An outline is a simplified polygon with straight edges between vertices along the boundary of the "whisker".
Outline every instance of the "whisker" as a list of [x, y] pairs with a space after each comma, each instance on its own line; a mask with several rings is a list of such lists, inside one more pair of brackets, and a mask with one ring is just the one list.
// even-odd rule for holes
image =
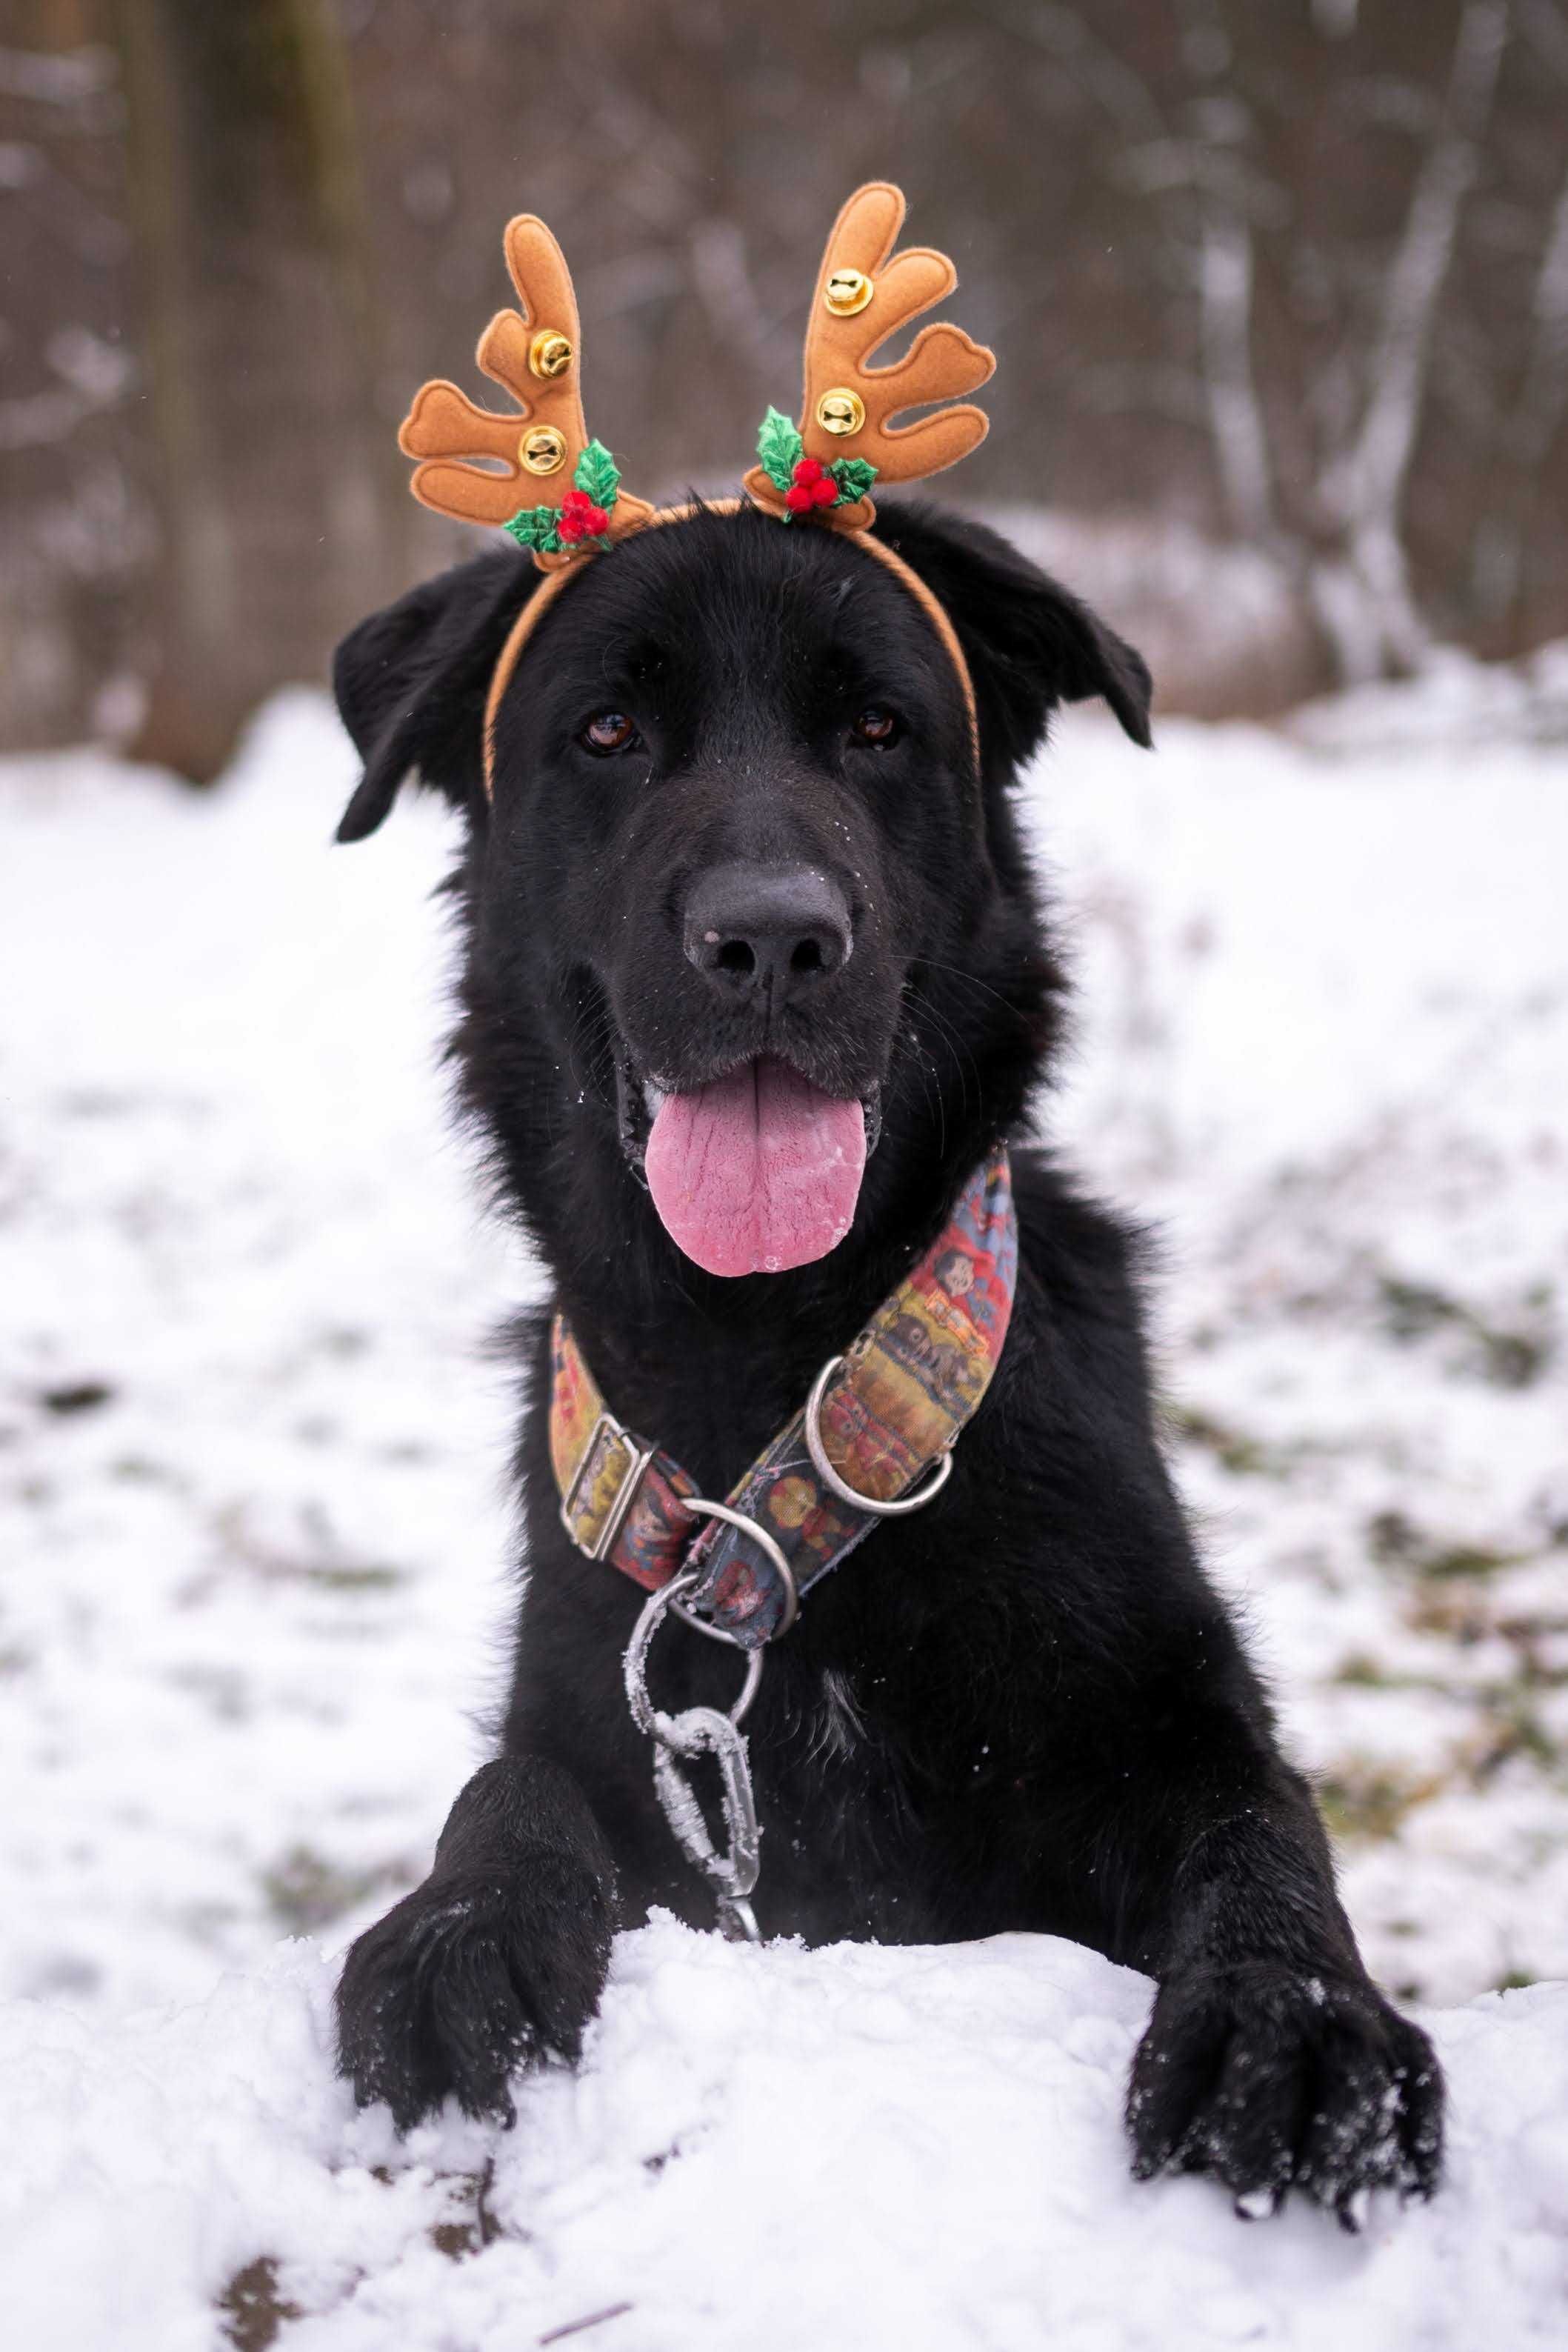
[[991, 998], [1020, 1022], [1027, 1017], [1014, 1002], [993, 986], [965, 969], [927, 956], [923, 956], [917, 960], [925, 969], [948, 974], [972, 988]]

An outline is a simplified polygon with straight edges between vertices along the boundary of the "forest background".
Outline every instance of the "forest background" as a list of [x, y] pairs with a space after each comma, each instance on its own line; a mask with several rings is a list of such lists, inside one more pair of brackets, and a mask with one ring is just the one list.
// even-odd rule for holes
[[280, 682], [318, 679], [337, 635], [460, 542], [412, 507], [393, 436], [412, 385], [436, 373], [477, 387], [469, 359], [478, 326], [507, 296], [498, 233], [513, 211], [543, 213], [570, 253], [582, 304], [590, 419], [643, 491], [734, 486], [767, 404], [793, 405], [804, 302], [825, 229], [844, 193], [870, 175], [904, 183], [916, 236], [956, 255], [963, 325], [1000, 350], [989, 439], [959, 486], [964, 499], [1034, 511], [1027, 535], [1151, 654], [1166, 710], [1266, 717], [1334, 685], [1412, 670], [1433, 638], [1511, 656], [1568, 633], [1568, 11], [1560, 0], [5, 0], [0, 43], [0, 745], [28, 748], [95, 737], [203, 781], [219, 772], [249, 711]]

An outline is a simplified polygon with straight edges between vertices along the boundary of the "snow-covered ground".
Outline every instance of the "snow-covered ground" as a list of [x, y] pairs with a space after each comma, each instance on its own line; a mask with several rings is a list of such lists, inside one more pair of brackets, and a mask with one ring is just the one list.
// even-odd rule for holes
[[1204, 2184], [1124, 2181], [1116, 2114], [1147, 1987], [1068, 1945], [1018, 1937], [950, 1952], [739, 1950], [665, 1925], [622, 1939], [607, 2011], [583, 2074], [539, 2078], [508, 2137], [447, 2119], [402, 2148], [332, 2081], [326, 2028], [331, 1953], [421, 1872], [498, 1685], [506, 1611], [507, 1376], [485, 1338], [537, 1276], [492, 1226], [443, 1112], [444, 814], [413, 802], [362, 848], [326, 847], [351, 761], [323, 704], [294, 695], [264, 712], [234, 776], [210, 799], [89, 756], [0, 762], [0, 2209], [13, 2249], [0, 2313], [28, 2352], [507, 2347], [558, 2338], [632, 2352], [866, 2347], [1454, 2347], [1560, 2341], [1568, 2287], [1568, 725], [1562, 660], [1523, 676], [1466, 668], [1304, 713], [1288, 735], [1167, 722], [1155, 760], [1073, 713], [1030, 787], [1041, 845], [1085, 991], [1077, 1054], [1054, 1123], [1097, 1185], [1162, 1228], [1161, 1360], [1181, 1473], [1218, 1572], [1246, 1606], [1296, 1750], [1321, 1777], [1356, 1924], [1384, 1980], [1426, 2003], [1455, 2085], [1453, 2186], [1429, 2211], [1382, 2212], [1356, 2242], [1307, 2212], [1245, 2230]]

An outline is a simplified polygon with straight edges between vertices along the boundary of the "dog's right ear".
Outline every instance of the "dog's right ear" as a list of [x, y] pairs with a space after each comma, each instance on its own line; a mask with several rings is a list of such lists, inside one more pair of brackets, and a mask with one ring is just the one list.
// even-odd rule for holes
[[1152, 682], [1143, 657], [1082, 602], [1038, 568], [997, 532], [970, 519], [923, 504], [896, 504], [878, 511], [876, 534], [904, 558], [948, 611], [967, 660], [978, 704], [983, 766], [1006, 782], [1042, 740], [1049, 716], [1058, 704], [1102, 697], [1133, 741], [1149, 747]]
[[528, 556], [494, 549], [422, 584], [360, 625], [336, 649], [332, 683], [340, 714], [364, 762], [364, 773], [336, 830], [339, 842], [354, 842], [372, 833], [386, 817], [404, 777], [415, 770], [423, 785], [443, 792], [455, 805], [476, 805], [483, 793], [482, 734], [487, 687], [512, 623], [542, 576]]

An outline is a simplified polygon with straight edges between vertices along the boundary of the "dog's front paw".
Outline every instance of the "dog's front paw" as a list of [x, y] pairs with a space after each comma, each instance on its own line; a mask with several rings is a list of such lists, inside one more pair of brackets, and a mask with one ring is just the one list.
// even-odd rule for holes
[[386, 2100], [402, 2132], [453, 2094], [469, 2116], [514, 2121], [510, 2079], [519, 2066], [551, 2053], [574, 2062], [603, 1988], [612, 1938], [611, 1898], [601, 1879], [565, 1856], [544, 1853], [528, 1866], [486, 1873], [437, 1872], [357, 1940], [349, 1954], [337, 1991], [340, 2072], [351, 2081], [360, 2105]]
[[1443, 2086], [1431, 2042], [1363, 1979], [1315, 1975], [1268, 1961], [1183, 1972], [1162, 1986], [1133, 2069], [1126, 2110], [1137, 2178], [1184, 2169], [1211, 2173], [1233, 2192], [1244, 2217], [1273, 2211], [1292, 2185], [1335, 2211], [1345, 2228], [1359, 2229], [1368, 2191], [1385, 2187], [1425, 2197], [1436, 2190], [1441, 2171]]

